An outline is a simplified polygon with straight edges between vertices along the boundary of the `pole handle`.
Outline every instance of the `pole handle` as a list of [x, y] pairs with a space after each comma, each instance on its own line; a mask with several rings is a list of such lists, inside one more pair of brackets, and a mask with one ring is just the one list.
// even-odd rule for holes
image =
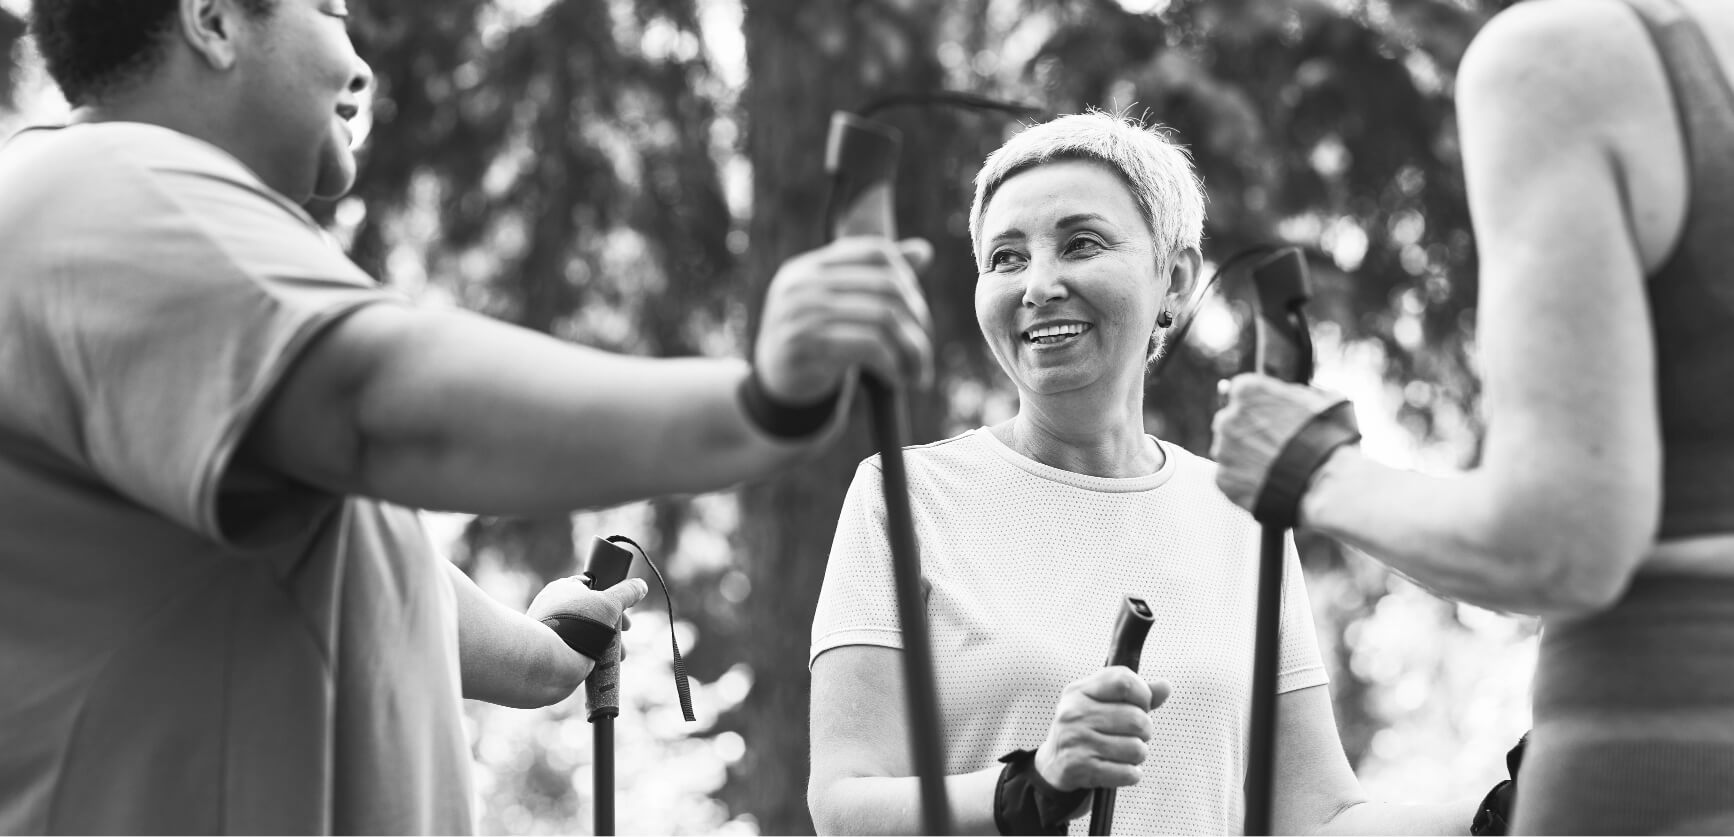
[[[617, 717], [619, 713], [619, 666], [621, 654], [621, 641], [617, 634], [603, 658], [599, 660], [584, 685], [588, 720], [595, 724], [599, 719]], [[585, 567], [591, 589], [598, 590], [606, 589], [625, 580], [632, 564], [633, 554], [623, 547], [598, 537], [594, 539]]]
[[[1123, 599], [1112, 636], [1105, 666], [1122, 666], [1139, 671], [1145, 641], [1153, 622], [1153, 612], [1144, 599], [1128, 596]], [[1117, 788], [1098, 788], [1093, 793], [1089, 834], [1098, 837], [1112, 833], [1112, 824], [1117, 796]]]
[[1250, 268], [1258, 300], [1258, 315], [1256, 322], [1255, 356], [1258, 371], [1285, 381], [1303, 383], [1310, 381], [1314, 370], [1313, 349], [1305, 318], [1300, 310], [1311, 297], [1305, 258], [1298, 247], [1282, 247]]

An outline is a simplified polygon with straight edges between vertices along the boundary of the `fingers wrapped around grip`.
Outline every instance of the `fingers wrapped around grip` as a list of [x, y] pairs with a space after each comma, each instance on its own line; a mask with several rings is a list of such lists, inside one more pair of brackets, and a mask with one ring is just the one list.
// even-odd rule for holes
[[1036, 752], [1035, 764], [1043, 779], [1061, 790], [1130, 786], [1140, 781], [1142, 763], [1149, 757], [1149, 744], [1155, 729], [1149, 713], [1167, 699], [1169, 688], [1164, 680], [1147, 681], [1130, 669], [1114, 665], [1073, 682], [1063, 689], [1047, 739]]
[[847, 238], [792, 258], [781, 267], [768, 289], [753, 360], [768, 394], [780, 402], [797, 405], [817, 402], [839, 389], [848, 370], [861, 366], [890, 384], [926, 384], [932, 375], [933, 349], [929, 336], [931, 317], [913, 272], [928, 261], [930, 248], [918, 239], [895, 244], [883, 238]]

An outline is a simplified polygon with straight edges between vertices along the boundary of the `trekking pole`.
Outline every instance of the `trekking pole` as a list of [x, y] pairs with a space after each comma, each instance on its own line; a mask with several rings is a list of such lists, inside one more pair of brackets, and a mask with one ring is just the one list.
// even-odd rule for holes
[[[1289, 527], [1265, 522], [1262, 527], [1255, 635], [1244, 834], [1270, 835], [1272, 826], [1277, 674], [1283, 577], [1284, 539]], [[1260, 261], [1251, 270], [1258, 303], [1255, 358], [1259, 372], [1294, 383], [1309, 383], [1313, 373], [1313, 348], [1302, 308], [1310, 297], [1305, 260], [1299, 248], [1285, 247]], [[1280, 516], [1255, 507], [1253, 516], [1263, 522]]]
[[[585, 682], [587, 719], [593, 726], [594, 751], [593, 788], [595, 835], [615, 835], [614, 720], [619, 714], [619, 671], [621, 644], [618, 635]], [[626, 580], [633, 558], [632, 552], [618, 545], [597, 537], [593, 542], [585, 569], [592, 590], [604, 590]]]
[[[1114, 630], [1105, 666], [1125, 666], [1135, 672], [1139, 671], [1144, 643], [1153, 622], [1153, 614], [1147, 603], [1142, 599], [1129, 596], [1123, 600]], [[1117, 792], [1116, 788], [1098, 788], [1093, 793], [1091, 816], [1088, 832], [1093, 837], [1100, 837], [1111, 834]]]
[[[921, 581], [921, 562], [912, 521], [902, 449], [907, 435], [901, 392], [869, 372], [861, 375], [870, 413], [874, 443], [880, 452], [887, 525], [903, 648], [903, 660], [912, 758], [920, 793], [923, 834], [950, 835], [951, 823], [941, 752], [941, 733], [933, 659]], [[893, 183], [901, 140], [899, 132], [887, 125], [842, 110], [832, 114], [824, 163], [832, 181], [827, 222], [830, 236], [880, 236], [894, 240]]]

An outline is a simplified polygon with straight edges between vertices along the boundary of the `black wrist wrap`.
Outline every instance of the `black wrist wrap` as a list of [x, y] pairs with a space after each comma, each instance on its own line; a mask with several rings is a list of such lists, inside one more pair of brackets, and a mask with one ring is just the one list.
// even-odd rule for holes
[[1292, 529], [1297, 520], [1300, 501], [1314, 472], [1337, 447], [1356, 442], [1361, 438], [1351, 403], [1345, 400], [1315, 415], [1288, 440], [1272, 465], [1254, 505], [1253, 516], [1262, 524]]
[[1035, 752], [1030, 750], [1016, 750], [998, 759], [1004, 764], [994, 795], [994, 821], [1002, 835], [1062, 835], [1066, 833], [1071, 814], [1079, 809], [1088, 798], [1090, 790], [1061, 791], [1043, 779], [1033, 763]]
[[560, 615], [547, 617], [541, 621], [554, 631], [570, 648], [596, 661], [603, 660], [619, 631], [613, 625], [591, 618], [579, 616]]
[[767, 434], [780, 439], [800, 439], [810, 436], [824, 427], [835, 413], [842, 391], [841, 387], [812, 405], [794, 406], [778, 400], [766, 391], [755, 367], [739, 386], [737, 396], [745, 413], [755, 426]]

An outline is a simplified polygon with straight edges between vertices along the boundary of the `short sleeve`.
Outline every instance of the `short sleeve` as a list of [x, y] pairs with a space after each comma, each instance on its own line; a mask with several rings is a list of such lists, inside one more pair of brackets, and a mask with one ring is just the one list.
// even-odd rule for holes
[[872, 645], [901, 650], [903, 646], [896, 601], [892, 562], [886, 533], [886, 514], [882, 490], [883, 478], [876, 457], [861, 463], [847, 492], [838, 521], [813, 624], [809, 666], [824, 651], [847, 645]]
[[1284, 578], [1282, 601], [1281, 640], [1278, 665], [1277, 692], [1284, 693], [1329, 683], [1328, 674], [1321, 657], [1314, 621], [1302, 571], [1291, 535], [1285, 539]]
[[[300, 209], [262, 185], [234, 161], [189, 139], [144, 134], [137, 145], [114, 149], [124, 161], [99, 166], [98, 179], [82, 175], [75, 197], [49, 209], [53, 241], [27, 252], [32, 293], [21, 295], [42, 362], [32, 364], [37, 391], [54, 394], [34, 428], [58, 449], [127, 498], [214, 540], [232, 544], [245, 533], [221, 532], [218, 522], [218, 488], [243, 433], [286, 370], [322, 330], [361, 305], [398, 298], [374, 285]], [[292, 506], [333, 500], [286, 490], [275, 520], [260, 520], [258, 529], [277, 531], [288, 516], [311, 519], [308, 509]]]

